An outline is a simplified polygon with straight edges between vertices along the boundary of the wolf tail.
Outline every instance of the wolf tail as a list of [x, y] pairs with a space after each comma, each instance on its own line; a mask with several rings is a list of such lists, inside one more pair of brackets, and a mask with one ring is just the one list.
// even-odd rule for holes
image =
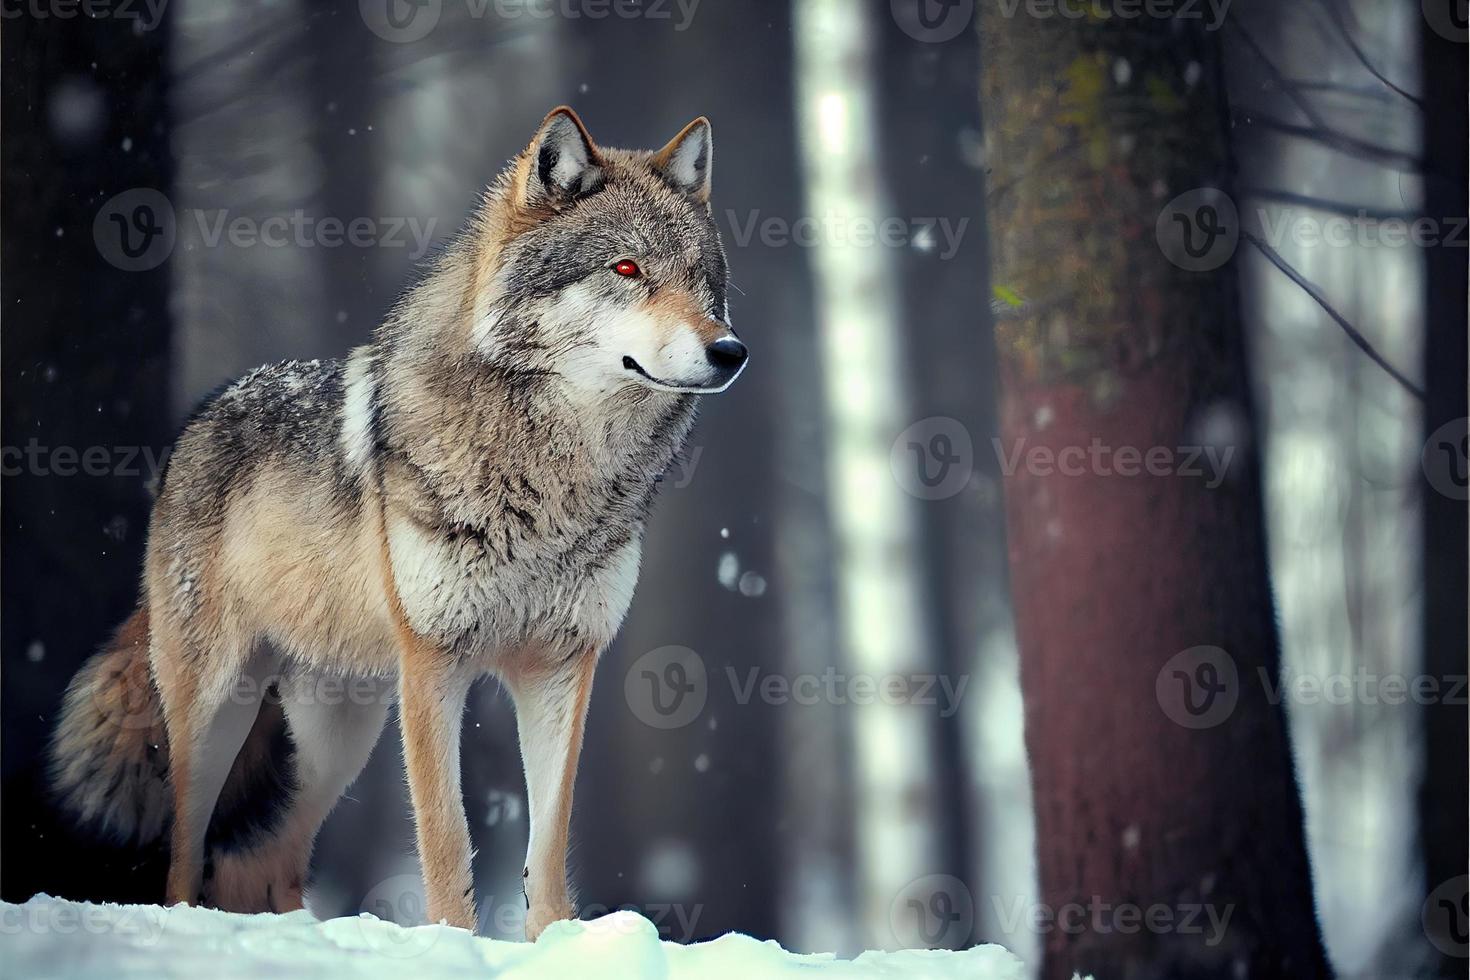
[[[143, 605], [125, 621], [105, 646], [82, 666], [67, 689], [49, 753], [51, 787], [59, 803], [80, 824], [124, 844], [146, 845], [163, 837], [172, 817], [168, 742], [160, 697], [149, 667], [149, 611]], [[210, 823], [210, 837], [221, 847], [261, 832], [264, 816], [278, 811], [294, 791], [294, 753], [278, 693], [272, 688], [229, 772]]]
[[50, 746], [51, 784], [57, 798], [76, 820], [122, 842], [148, 843], [160, 837], [170, 821], [171, 803], [168, 785], [168, 747], [160, 699], [149, 670], [149, 614], [143, 605], [119, 627], [109, 642], [80, 668], [65, 693], [61, 716]]

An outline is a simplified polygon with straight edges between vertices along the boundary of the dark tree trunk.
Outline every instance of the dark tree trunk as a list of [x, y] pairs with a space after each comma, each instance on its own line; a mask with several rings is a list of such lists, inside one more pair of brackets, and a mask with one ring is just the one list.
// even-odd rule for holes
[[[1427, 482], [1423, 486], [1424, 669], [1444, 692], [1462, 691], [1468, 649], [1466, 616], [1467, 570], [1466, 451], [1467, 277], [1464, 226], [1455, 246], [1443, 244], [1426, 250], [1425, 360], [1426, 400], [1424, 421]], [[1425, 890], [1431, 897], [1424, 911], [1424, 924], [1442, 957], [1441, 976], [1464, 976], [1466, 951], [1467, 821], [1467, 711], [1462, 697], [1427, 704], [1424, 714], [1425, 760], [1419, 802]], [[1458, 43], [1441, 34], [1455, 5], [1448, 2], [1439, 5], [1444, 18], [1424, 20], [1421, 89], [1426, 98], [1424, 156], [1442, 176], [1426, 179], [1425, 216], [1447, 229], [1467, 216], [1467, 117], [1465, 109], [1466, 47], [1462, 22]]]
[[4, 805], [0, 849], [5, 855], [3, 897], [21, 902], [39, 889], [76, 898], [150, 900], [162, 898], [162, 863], [134, 852], [117, 854], [75, 837], [44, 801], [44, 747], [63, 688], [73, 673], [135, 605], [150, 502], [147, 484], [168, 438], [169, 278], [172, 208], [163, 197], [172, 190], [167, 93], [168, 21], [138, 31], [130, 17], [93, 18], [74, 16], [6, 17], [3, 34], [4, 218], [3, 446], [3, 629]]
[[[1188, 19], [1087, 20], [1009, 17], [982, 5], [982, 100], [988, 134], [992, 282], [1008, 306], [997, 328], [1002, 380], [1001, 453], [1016, 464], [1005, 480], [1011, 570], [1036, 813], [1041, 902], [1059, 918], [1043, 928], [1044, 976], [1323, 976], [1329, 973], [1315, 917], [1301, 806], [1283, 714], [1272, 698], [1280, 655], [1267, 564], [1252, 404], [1230, 265], [1192, 273], [1168, 261], [1156, 241], [1156, 220], [1167, 201], [1191, 189], [1228, 182], [1217, 40]], [[1217, 486], [1208, 459], [1190, 460], [1176, 448], [1200, 445], [1233, 453]]]

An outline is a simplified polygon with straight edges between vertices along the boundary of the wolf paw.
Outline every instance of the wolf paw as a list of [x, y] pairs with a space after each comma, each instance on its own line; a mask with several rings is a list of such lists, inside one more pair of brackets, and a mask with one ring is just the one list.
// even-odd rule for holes
[[574, 918], [575, 914], [569, 901], [532, 905], [527, 912], [525, 934], [528, 941], [534, 942], [548, 926], [555, 922]]
[[205, 882], [204, 901], [207, 905], [227, 911], [250, 913], [262, 912], [283, 913], [304, 909], [303, 896], [302, 868], [295, 867], [295, 861], [280, 856], [250, 851], [215, 853], [212, 858], [213, 872]]

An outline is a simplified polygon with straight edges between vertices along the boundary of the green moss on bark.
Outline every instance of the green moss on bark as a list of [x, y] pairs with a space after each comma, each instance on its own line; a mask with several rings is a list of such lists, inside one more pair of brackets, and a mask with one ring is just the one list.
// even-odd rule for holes
[[1020, 299], [996, 324], [1000, 352], [1023, 377], [1090, 381], [1093, 374], [1146, 363], [1185, 334], [1219, 285], [1215, 276], [1184, 271], [1170, 264], [1157, 245], [1154, 228], [1160, 210], [1171, 198], [1194, 187], [1219, 185], [1224, 176], [1223, 124], [1215, 79], [1206, 67], [1217, 63], [1214, 40], [1198, 22], [1166, 19], [1027, 18], [1022, 7], [1007, 18], [1000, 4], [982, 3], [982, 111], [986, 132], [992, 272], [994, 287]]

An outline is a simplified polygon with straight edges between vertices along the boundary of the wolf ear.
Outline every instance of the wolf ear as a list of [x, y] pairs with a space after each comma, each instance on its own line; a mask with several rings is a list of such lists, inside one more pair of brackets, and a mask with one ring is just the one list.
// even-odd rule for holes
[[712, 130], [708, 118], [701, 116], [689, 124], [666, 145], [654, 155], [653, 164], [656, 170], [675, 187], [700, 203], [708, 204], [710, 199], [712, 166]]
[[555, 207], [563, 206], [598, 189], [603, 182], [604, 174], [597, 149], [581, 120], [570, 107], [561, 106], [549, 112], [528, 147], [529, 168], [523, 184], [522, 205], [548, 204]]

